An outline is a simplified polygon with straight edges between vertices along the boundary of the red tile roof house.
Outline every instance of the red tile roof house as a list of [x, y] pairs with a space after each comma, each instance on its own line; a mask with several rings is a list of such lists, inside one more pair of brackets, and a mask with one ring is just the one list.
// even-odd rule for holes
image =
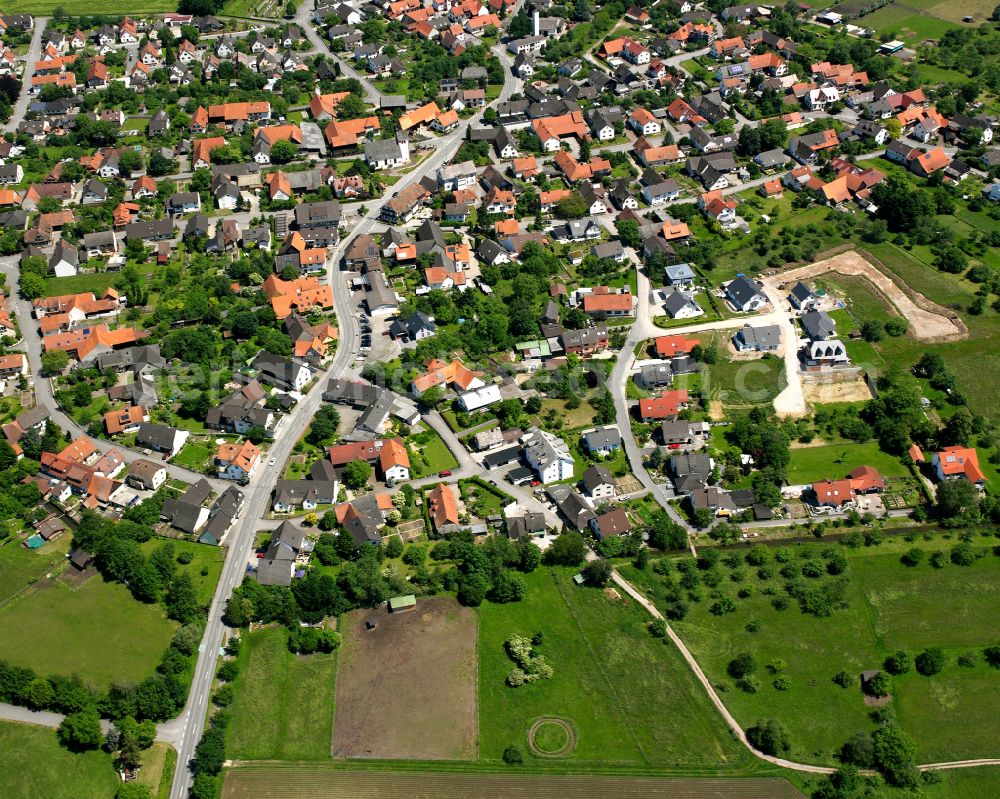
[[612, 293], [605, 287], [595, 287], [591, 293], [584, 295], [582, 304], [583, 310], [588, 316], [600, 318], [630, 316], [634, 315], [635, 299], [630, 292]]
[[940, 481], [963, 478], [974, 484], [981, 486], [985, 484], [986, 478], [978, 463], [978, 454], [975, 448], [952, 446], [934, 454], [932, 464]]
[[657, 356], [661, 358], [672, 358], [677, 355], [686, 355], [690, 353], [694, 347], [700, 345], [700, 339], [688, 339], [682, 334], [658, 336], [654, 340]]
[[845, 479], [833, 481], [820, 481], [812, 484], [812, 489], [817, 505], [838, 508], [845, 504], [853, 501], [857, 495], [876, 493], [881, 493], [885, 488], [885, 482], [875, 467], [861, 466], [853, 470]]
[[639, 415], [642, 422], [659, 421], [670, 419], [676, 419], [680, 411], [688, 407], [689, 395], [687, 389], [665, 390], [657, 397], [639, 400]]

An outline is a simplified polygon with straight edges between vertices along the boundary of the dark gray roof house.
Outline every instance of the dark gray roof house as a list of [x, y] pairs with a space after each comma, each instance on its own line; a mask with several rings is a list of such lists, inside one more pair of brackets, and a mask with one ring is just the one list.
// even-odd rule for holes
[[767, 302], [767, 298], [754, 281], [740, 274], [727, 285], [725, 291], [727, 298], [740, 311], [754, 310]]
[[404, 336], [410, 341], [417, 341], [434, 334], [437, 329], [433, 319], [423, 312], [418, 311], [403, 319], [395, 319], [390, 326], [390, 333], [395, 339]]
[[622, 442], [621, 434], [616, 427], [604, 427], [583, 434], [583, 440], [585, 445], [589, 452], [603, 452], [619, 448]]
[[812, 290], [804, 283], [800, 281], [791, 289], [788, 298], [790, 303], [795, 307], [801, 309], [814, 300], [816, 296]]
[[140, 345], [119, 350], [115, 350], [98, 356], [97, 361], [98, 367], [102, 372], [108, 369], [113, 369], [117, 371], [130, 371], [136, 376], [166, 367], [167, 361], [160, 353], [160, 345]]
[[264, 557], [258, 561], [255, 577], [261, 585], [290, 585], [292, 578], [296, 559], [303, 548], [305, 537], [304, 531], [289, 521], [285, 521], [275, 530]]
[[136, 446], [147, 448], [162, 452], [175, 454], [187, 437], [186, 433], [170, 426], [155, 424], [141, 423], [136, 434]]
[[589, 495], [605, 486], [615, 487], [616, 483], [610, 471], [605, 466], [599, 465], [594, 465], [589, 467], [584, 473], [582, 479], [582, 483]]
[[807, 336], [813, 341], [826, 339], [836, 334], [836, 323], [828, 314], [822, 311], [811, 310], [801, 316], [800, 321]]
[[573, 529], [580, 531], [587, 530], [591, 519], [596, 518], [594, 512], [580, 494], [569, 486], [564, 485], [554, 485], [547, 489], [547, 493], [558, 508], [560, 512]]
[[773, 351], [780, 345], [781, 331], [777, 325], [755, 326], [745, 325], [732, 337], [737, 350]]
[[508, 538], [515, 540], [522, 538], [543, 535], [547, 529], [544, 514], [536, 512], [527, 512], [523, 516], [507, 517], [506, 522], [506, 531]]

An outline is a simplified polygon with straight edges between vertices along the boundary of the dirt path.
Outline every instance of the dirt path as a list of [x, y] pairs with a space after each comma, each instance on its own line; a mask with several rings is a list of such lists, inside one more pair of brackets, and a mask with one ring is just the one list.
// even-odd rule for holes
[[829, 272], [861, 277], [869, 281], [886, 300], [891, 303], [910, 324], [910, 333], [918, 340], [939, 342], [965, 338], [968, 332], [947, 309], [932, 302], [922, 295], [912, 290], [908, 293], [895, 284], [893, 279], [886, 275], [856, 251], [848, 251], [828, 259], [781, 273], [770, 279], [771, 282], [781, 281], [789, 286], [800, 280], [817, 276]]
[[[649, 599], [623, 577], [617, 570], [612, 570], [612, 581], [642, 606], [652, 617], [662, 620], [666, 626], [668, 638], [677, 649], [734, 735], [739, 741], [757, 757], [774, 765], [796, 771], [817, 774], [830, 774], [834, 772], [834, 768], [806, 764], [764, 754], [755, 748], [749, 741], [744, 730], [725, 705], [715, 688], [693, 655], [665, 618]], [[1000, 765], [1000, 759], [994, 758], [979, 759], [923, 764], [916, 767], [921, 771], [927, 771]], [[592, 553], [588, 553], [588, 559], [595, 557]]]

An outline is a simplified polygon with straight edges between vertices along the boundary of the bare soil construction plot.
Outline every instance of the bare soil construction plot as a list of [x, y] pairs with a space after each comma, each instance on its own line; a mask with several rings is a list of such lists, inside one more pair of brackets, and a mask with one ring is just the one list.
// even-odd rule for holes
[[227, 773], [222, 794], [223, 799], [273, 799], [276, 795], [288, 799], [576, 799], [582, 797], [615, 797], [619, 799], [803, 799], [803, 795], [785, 780], [767, 778], [747, 779], [667, 779], [572, 776], [525, 776], [478, 774], [391, 773], [338, 771], [311, 764], [296, 764], [288, 766], [253, 766], [236, 768]]
[[[333, 757], [455, 760], [476, 758], [477, 733], [476, 662], [477, 622], [475, 612], [445, 597], [419, 599], [414, 610], [390, 615], [386, 609], [353, 611], [342, 619], [343, 643], [338, 674], [333, 743]], [[369, 619], [377, 624], [371, 631], [365, 628]], [[321, 794], [299, 794], [283, 792], [282, 796]]]
[[781, 273], [770, 280], [779, 280], [790, 287], [796, 282], [830, 272], [861, 277], [869, 281], [881, 296], [891, 303], [910, 324], [910, 335], [921, 341], [936, 342], [950, 341], [965, 338], [969, 331], [956, 315], [911, 289], [903, 289], [858, 252], [848, 251], [822, 261]]
[[805, 397], [808, 402], [813, 404], [866, 401], [872, 398], [871, 391], [863, 379], [841, 382], [822, 382], [803, 379], [802, 384]]

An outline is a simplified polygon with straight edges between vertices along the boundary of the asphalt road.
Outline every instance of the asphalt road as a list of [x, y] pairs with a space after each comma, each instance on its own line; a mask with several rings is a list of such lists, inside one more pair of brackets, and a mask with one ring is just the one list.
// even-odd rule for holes
[[[23, 338], [14, 348], [24, 351], [29, 363], [37, 404], [49, 408], [51, 420], [74, 439], [88, 433], [61, 409], [54, 398], [51, 380], [42, 376], [41, 353], [42, 349], [41, 336], [36, 320], [32, 316], [31, 302], [18, 291], [13, 291], [10, 300], [17, 317]], [[215, 479], [171, 463], [163, 463], [169, 475], [190, 483], [207, 478], [217, 491], [224, 490], [232, 482]], [[123, 455], [127, 464], [140, 459], [160, 461], [160, 454], [146, 455], [141, 451], [95, 437], [92, 442], [99, 451], [106, 452], [111, 449], [118, 449]], [[0, 257], [0, 270], [6, 277], [9, 286], [16, 287], [19, 279], [18, 256]]]
[[[344, 249], [354, 237], [368, 232], [376, 226], [381, 207], [392, 197], [388, 193], [381, 198], [367, 202], [368, 212], [331, 254], [328, 264], [328, 278], [332, 285], [339, 331], [338, 348], [332, 363], [303, 401], [290, 413], [283, 433], [272, 445], [269, 455], [276, 458], [278, 466], [259, 470], [245, 490], [246, 501], [241, 518], [230, 531], [226, 543], [228, 550], [222, 573], [210, 608], [187, 705], [174, 724], [177, 738], [178, 763], [170, 793], [171, 799], [185, 799], [192, 781], [189, 765], [204, 728], [218, 655], [226, 635], [222, 617], [227, 599], [244, 578], [257, 523], [267, 510], [274, 484], [295, 443], [306, 430], [313, 416], [320, 406], [323, 388], [330, 377], [356, 376], [355, 357], [360, 350], [359, 312], [338, 266]], [[461, 145], [467, 128], [481, 120], [481, 111], [448, 135], [434, 139], [434, 152], [393, 186], [393, 192], [401, 191], [449, 162]], [[506, 79], [498, 101], [505, 101], [514, 92], [513, 76]], [[312, 42], [316, 34], [307, 19], [301, 26]], [[320, 51], [328, 52], [321, 39]]]
[[333, 53], [326, 40], [315, 28], [312, 22], [313, 3], [307, 2], [301, 2], [295, 16], [295, 21], [299, 26], [314, 49], [340, 64], [342, 74], [346, 77], [357, 79], [362, 85], [365, 91], [367, 103], [377, 106], [382, 93], [369, 81], [367, 77], [356, 70], [344, 59]]
[[41, 49], [41, 41], [48, 18], [44, 17], [35, 17], [35, 24], [22, 78], [22, 90], [14, 107], [12, 115], [4, 127], [5, 131], [10, 132], [14, 131], [23, 119], [26, 113], [30, 100], [29, 88], [31, 80], [34, 74], [34, 65], [40, 59]]

